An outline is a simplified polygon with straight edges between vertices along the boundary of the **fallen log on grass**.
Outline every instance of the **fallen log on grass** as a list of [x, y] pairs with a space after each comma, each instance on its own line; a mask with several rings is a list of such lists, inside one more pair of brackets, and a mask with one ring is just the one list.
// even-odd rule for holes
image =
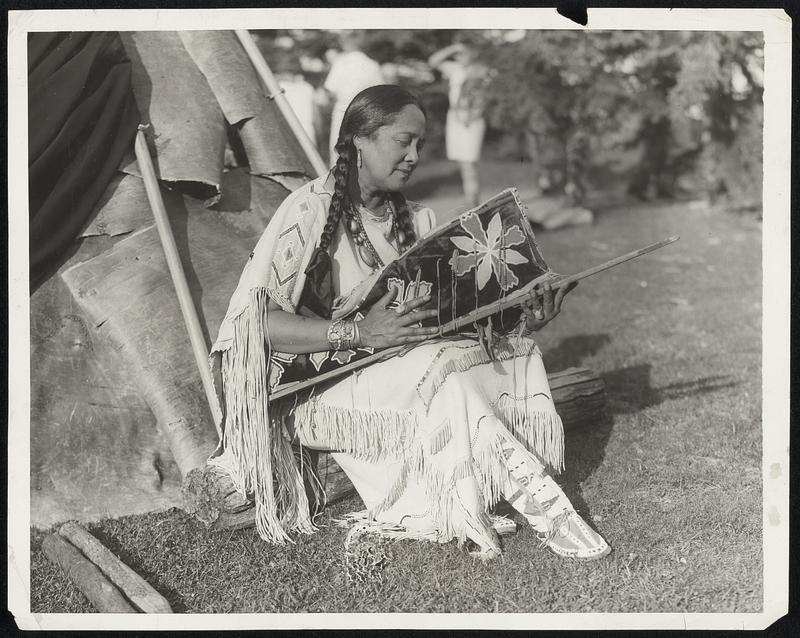
[[99, 568], [90, 561], [76, 548], [64, 538], [57, 534], [50, 534], [43, 540], [42, 547], [44, 553], [50, 561], [58, 565], [67, 576], [78, 588], [98, 611], [102, 613], [137, 613], [136, 609], [129, 604], [118, 589], [103, 575]]
[[[222, 529], [240, 529], [254, 525], [253, 503], [235, 490], [230, 479], [224, 471], [210, 465], [190, 471], [185, 480], [182, 491], [186, 511], [210, 527]], [[588, 426], [605, 417], [606, 400], [604, 383], [594, 371], [584, 368], [570, 368], [563, 371], [548, 375], [553, 401], [566, 429], [576, 429]], [[319, 476], [326, 493], [329, 504], [353, 493], [354, 487], [344, 472], [328, 453], [320, 453], [317, 465]]]
[[69, 521], [60, 527], [59, 534], [66, 538], [86, 556], [93, 564], [97, 566], [108, 579], [121, 590], [130, 601], [144, 613], [173, 613], [167, 600], [134, 571], [124, 563], [97, 539], [79, 524]]

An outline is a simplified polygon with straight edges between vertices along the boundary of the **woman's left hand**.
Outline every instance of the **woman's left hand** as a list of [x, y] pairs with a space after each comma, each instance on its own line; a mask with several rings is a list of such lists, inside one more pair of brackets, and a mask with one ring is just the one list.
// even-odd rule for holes
[[521, 307], [525, 316], [527, 330], [532, 332], [540, 330], [548, 323], [560, 313], [563, 299], [577, 284], [577, 282], [573, 282], [566, 286], [559, 287], [554, 294], [551, 283], [548, 282], [543, 285], [543, 292], [540, 296], [537, 292], [532, 292], [529, 298]]

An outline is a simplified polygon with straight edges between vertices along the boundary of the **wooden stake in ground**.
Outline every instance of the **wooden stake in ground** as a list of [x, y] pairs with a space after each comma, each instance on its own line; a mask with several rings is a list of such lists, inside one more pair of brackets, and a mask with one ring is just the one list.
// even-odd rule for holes
[[120, 592], [102, 573], [98, 567], [91, 562], [77, 549], [62, 537], [56, 534], [46, 536], [42, 544], [42, 549], [47, 558], [59, 566], [66, 575], [78, 588], [98, 611], [102, 613], [137, 613], [135, 609], [128, 603]]
[[135, 606], [145, 613], [173, 613], [167, 600], [134, 571], [116, 556], [97, 539], [78, 523], [68, 522], [60, 527], [59, 534], [68, 539], [120, 589]]

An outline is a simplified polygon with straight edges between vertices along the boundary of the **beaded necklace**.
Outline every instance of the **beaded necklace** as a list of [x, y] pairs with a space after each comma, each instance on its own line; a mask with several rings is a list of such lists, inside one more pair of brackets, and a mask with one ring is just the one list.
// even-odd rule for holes
[[399, 253], [400, 239], [399, 234], [396, 229], [396, 217], [391, 203], [387, 199], [385, 214], [379, 217], [372, 214], [363, 206], [357, 208], [349, 214], [348, 227], [356, 245], [359, 256], [368, 267], [375, 269], [384, 267], [384, 263], [368, 236], [361, 216], [366, 213], [373, 221], [382, 222], [391, 218], [391, 222], [388, 232], [383, 233], [386, 240], [390, 243], [393, 236], [398, 240], [398, 251]]

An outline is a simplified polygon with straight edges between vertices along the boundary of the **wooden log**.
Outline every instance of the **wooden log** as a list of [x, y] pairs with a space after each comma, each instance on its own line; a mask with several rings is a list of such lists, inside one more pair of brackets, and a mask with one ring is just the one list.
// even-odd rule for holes
[[42, 549], [47, 558], [59, 566], [66, 575], [78, 588], [98, 611], [102, 613], [137, 613], [135, 609], [127, 602], [121, 593], [102, 573], [98, 567], [91, 562], [76, 548], [58, 534], [50, 534], [43, 540]]
[[124, 563], [98, 540], [80, 525], [74, 522], [68, 522], [61, 526], [59, 533], [66, 538], [86, 556], [91, 562], [95, 564], [112, 583], [117, 586], [138, 609], [146, 613], [173, 613], [167, 600], [134, 571]]
[[592, 424], [605, 417], [606, 405], [605, 385], [602, 379], [591, 369], [573, 367], [559, 372], [548, 374], [548, 380], [551, 391], [551, 395], [557, 410], [562, 419], [565, 429], [575, 429]]
[[[208, 465], [194, 469], [188, 473], [184, 480], [182, 487], [184, 510], [208, 526], [216, 528], [235, 529], [253, 524], [252, 501], [236, 491], [230, 478], [225, 472], [214, 466]], [[238, 516], [241, 512], [246, 512], [244, 520], [240, 521], [242, 517]]]
[[[213, 528], [228, 529], [240, 529], [254, 525], [254, 514], [251, 500], [246, 499], [235, 490], [227, 474], [217, 468], [210, 466], [194, 470], [187, 476], [183, 492], [186, 511]], [[584, 368], [571, 368], [548, 375], [553, 400], [567, 430], [573, 430], [588, 426], [606, 417], [606, 400], [604, 383], [594, 371]], [[319, 476], [330, 504], [354, 493], [354, 487], [347, 476], [329, 453], [320, 452], [317, 466]]]

